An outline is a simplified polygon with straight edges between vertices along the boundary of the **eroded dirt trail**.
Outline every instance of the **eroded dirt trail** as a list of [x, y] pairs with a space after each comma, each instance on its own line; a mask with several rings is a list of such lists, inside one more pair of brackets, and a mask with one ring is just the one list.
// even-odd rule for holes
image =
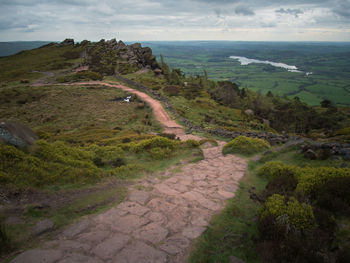
[[[36, 262], [57, 263], [79, 262], [90, 263], [95, 262], [142, 263], [175, 262], [182, 263], [186, 261], [193, 240], [197, 238], [205, 231], [211, 217], [223, 208], [226, 200], [234, 197], [240, 178], [244, 175], [247, 165], [245, 160], [231, 155], [223, 156], [221, 152], [224, 143], [219, 141], [219, 146], [213, 146], [206, 144], [203, 148], [204, 160], [183, 166], [176, 167], [161, 173], [157, 176], [151, 176], [138, 180], [129, 190], [128, 198], [117, 206], [97, 215], [89, 217], [69, 227], [58, 236], [56, 240], [48, 242], [40, 249], [31, 250], [21, 254], [11, 262]], [[101, 84], [123, 89], [137, 95], [145, 101], [153, 108], [156, 118], [168, 129], [183, 139], [188, 138], [185, 134], [182, 127], [172, 120], [159, 102], [143, 93], [121, 85], [97, 82], [93, 84]]]

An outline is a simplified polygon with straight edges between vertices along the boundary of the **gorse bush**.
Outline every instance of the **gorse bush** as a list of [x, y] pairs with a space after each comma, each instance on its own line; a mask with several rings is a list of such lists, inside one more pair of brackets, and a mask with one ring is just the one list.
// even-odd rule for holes
[[250, 155], [261, 152], [268, 149], [271, 145], [266, 141], [262, 139], [253, 138], [249, 138], [244, 136], [239, 136], [225, 145], [223, 149], [223, 154], [227, 154], [232, 153], [232, 154], [237, 153], [245, 155]]
[[305, 203], [301, 203], [297, 200], [293, 198], [288, 199], [284, 196], [277, 194], [270, 196], [265, 203], [263, 211], [261, 213], [260, 217], [263, 218], [268, 216], [272, 216], [276, 221], [276, 223], [285, 224], [289, 224], [297, 229], [301, 230], [310, 229], [316, 226], [312, 207]]
[[269, 179], [273, 179], [282, 176], [290, 176], [295, 177], [299, 172], [300, 174], [300, 168], [296, 166], [290, 165], [285, 164], [279, 161], [273, 161], [265, 163], [262, 167], [259, 168], [257, 172], [258, 176], [264, 177]]
[[31, 186], [40, 187], [52, 184], [75, 183], [89, 181], [94, 181], [102, 176], [101, 172], [95, 165], [92, 160], [92, 154], [65, 145], [61, 142], [57, 142], [51, 145], [45, 141], [41, 140], [34, 145], [32, 154], [26, 153], [12, 146], [0, 145], [0, 183], [13, 184], [19, 186]]
[[[9, 184], [24, 187], [30, 186], [35, 187], [44, 187], [50, 185], [90, 183], [95, 182], [106, 176], [110, 176], [125, 177], [133, 174], [140, 170], [140, 168], [134, 158], [146, 158], [148, 161], [153, 160], [161, 160], [169, 158], [179, 153], [179, 150], [199, 147], [199, 143], [191, 140], [184, 142], [179, 141], [157, 136], [150, 136], [136, 136], [123, 137], [113, 141], [113, 145], [105, 145], [90, 144], [86, 146], [81, 146], [71, 145], [61, 141], [49, 142], [42, 140], [37, 141], [25, 152], [12, 146], [0, 144], [0, 184]], [[128, 137], [127, 143], [122, 143]]]
[[181, 142], [173, 140], [163, 137], [155, 137], [150, 139], [141, 141], [137, 143], [133, 143], [133, 142], [128, 145], [130, 150], [134, 151], [135, 152], [140, 152], [144, 150], [149, 150], [156, 147], [161, 148], [168, 148], [172, 150], [173, 150], [178, 147]]
[[304, 168], [300, 171], [300, 175], [298, 177], [298, 182], [297, 191], [301, 191], [305, 193], [310, 195], [314, 195], [317, 189], [323, 185], [331, 183], [333, 179], [340, 178], [350, 178], [350, 169], [348, 168], [321, 167], [319, 168]]

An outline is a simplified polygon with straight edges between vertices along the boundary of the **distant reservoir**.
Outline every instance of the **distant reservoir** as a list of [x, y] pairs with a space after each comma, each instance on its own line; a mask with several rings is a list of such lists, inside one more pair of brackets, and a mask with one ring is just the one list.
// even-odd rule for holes
[[[290, 72], [292, 72], [305, 73], [301, 71], [296, 67], [297, 66], [285, 64], [283, 63], [267, 61], [268, 60], [262, 61], [264, 60], [250, 59], [245, 57], [237, 56], [230, 56], [231, 60], [232, 59], [238, 60], [241, 64], [242, 65], [246, 65], [254, 63], [263, 64], [267, 64], [277, 67], [283, 68]], [[312, 72], [305, 72], [306, 75], [308, 75], [312, 74]]]

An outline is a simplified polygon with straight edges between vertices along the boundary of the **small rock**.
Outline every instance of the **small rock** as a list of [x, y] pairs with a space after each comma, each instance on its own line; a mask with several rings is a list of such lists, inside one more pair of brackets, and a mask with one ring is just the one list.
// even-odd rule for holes
[[48, 219], [44, 219], [37, 222], [32, 231], [33, 235], [39, 235], [45, 232], [53, 229], [54, 227], [54, 222], [52, 220]]
[[229, 263], [245, 263], [245, 261], [243, 261], [243, 260], [239, 258], [234, 256], [230, 256], [229, 259]]
[[131, 201], [139, 203], [140, 205], [144, 205], [145, 204], [149, 201], [150, 197], [150, 194], [144, 191], [133, 191], [130, 193], [129, 200]]

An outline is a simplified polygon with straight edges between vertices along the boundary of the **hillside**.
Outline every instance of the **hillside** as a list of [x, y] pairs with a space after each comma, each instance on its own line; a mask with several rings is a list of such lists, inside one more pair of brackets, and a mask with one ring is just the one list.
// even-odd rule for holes
[[[347, 108], [339, 107], [324, 98], [320, 106], [311, 106], [294, 97], [289, 98], [273, 92], [264, 95], [229, 81], [214, 81], [206, 71], [197, 76], [185, 75], [181, 69], [170, 67], [162, 56], [157, 60], [152, 49], [137, 43], [128, 45], [115, 39], [96, 42], [84, 41], [76, 44], [72, 38], [59, 43], [52, 43], [0, 59], [0, 218], [1, 228], [0, 232], [1, 262], [36, 262], [41, 259], [50, 262], [106, 262], [122, 260], [133, 262], [226, 262], [239, 258], [247, 262], [296, 262], [326, 262], [331, 257], [338, 262], [345, 262], [349, 257], [349, 202], [350, 114]], [[322, 242], [315, 241], [318, 236], [323, 236]]]
[[[349, 89], [349, 61], [350, 47], [349, 43], [338, 42], [262, 42], [218, 41], [196, 41], [156, 42], [149, 41], [143, 43], [151, 47], [156, 55], [162, 54], [171, 67], [180, 68], [187, 74], [202, 75], [205, 68], [209, 77], [218, 81], [227, 80], [232, 81], [241, 86], [265, 94], [271, 92], [282, 96], [286, 95], [291, 98], [298, 96], [302, 101], [312, 105], [319, 105], [323, 99], [327, 99], [340, 106], [349, 107], [350, 96]], [[240, 56], [258, 60], [278, 62], [295, 66], [302, 72], [289, 72], [285, 69], [264, 64], [256, 64], [242, 65], [236, 60], [231, 59], [230, 56]], [[306, 71], [313, 74], [306, 75]]]

